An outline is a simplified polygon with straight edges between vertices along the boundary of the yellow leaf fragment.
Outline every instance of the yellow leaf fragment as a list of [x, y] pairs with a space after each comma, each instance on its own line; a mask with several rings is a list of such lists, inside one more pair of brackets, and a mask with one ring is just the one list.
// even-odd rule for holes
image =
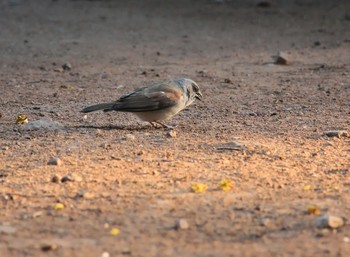
[[120, 229], [116, 228], [112, 228], [110, 231], [110, 235], [115, 236], [119, 235], [121, 233]]
[[202, 193], [206, 191], [207, 189], [207, 185], [200, 183], [192, 183], [191, 187], [191, 191], [195, 193]]
[[321, 213], [320, 208], [316, 205], [312, 204], [308, 206], [307, 209], [307, 213], [310, 215], [319, 215]]
[[28, 119], [26, 115], [22, 114], [21, 114], [17, 116], [16, 119], [16, 123], [19, 124], [23, 125], [28, 123]]
[[313, 189], [312, 188], [312, 186], [310, 185], [304, 185], [303, 190], [306, 191]]
[[65, 208], [64, 204], [60, 203], [56, 203], [54, 207], [55, 210], [61, 210]]
[[228, 191], [233, 189], [234, 187], [232, 181], [225, 179], [223, 179], [218, 185], [218, 189], [222, 190], [223, 191]]
[[340, 187], [339, 186], [335, 186], [332, 188], [336, 191], [339, 191], [340, 189]]

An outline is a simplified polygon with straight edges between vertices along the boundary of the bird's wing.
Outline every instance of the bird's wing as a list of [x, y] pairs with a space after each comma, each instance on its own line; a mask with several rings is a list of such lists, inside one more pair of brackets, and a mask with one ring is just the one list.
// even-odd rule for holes
[[116, 103], [113, 108], [115, 110], [129, 112], [141, 112], [154, 111], [163, 109], [171, 107], [177, 105], [183, 94], [180, 89], [175, 85], [171, 83], [164, 83], [148, 87], [144, 87], [137, 90], [129, 94], [122, 96]]

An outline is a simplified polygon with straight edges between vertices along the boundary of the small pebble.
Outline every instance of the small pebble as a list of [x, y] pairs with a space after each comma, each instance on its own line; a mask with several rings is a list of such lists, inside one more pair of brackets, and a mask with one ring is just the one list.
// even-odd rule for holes
[[77, 181], [75, 182], [80, 182], [82, 181], [82, 177], [79, 176], [79, 175], [72, 173], [70, 174], [68, 174], [64, 176], [61, 178], [61, 182], [63, 183], [71, 181], [72, 182]]
[[101, 143], [100, 146], [101, 148], [106, 149], [111, 149], [111, 145], [107, 143]]
[[166, 135], [167, 137], [172, 138], [176, 138], [177, 137], [177, 133], [176, 130], [171, 130], [167, 132]]
[[124, 139], [127, 140], [128, 140], [132, 141], [136, 139], [136, 137], [134, 135], [130, 134], [126, 134]]
[[53, 244], [45, 244], [41, 246], [41, 250], [45, 252], [55, 250], [57, 249], [57, 245]]
[[0, 234], [13, 234], [15, 233], [17, 229], [15, 227], [4, 225], [0, 225]]
[[62, 160], [60, 158], [56, 157], [51, 157], [48, 162], [47, 164], [49, 165], [53, 165], [60, 166], [62, 165]]
[[282, 52], [278, 52], [276, 56], [274, 56], [275, 60], [275, 64], [282, 65], [286, 65], [288, 63], [287, 56], [286, 54]]
[[156, 175], [155, 176], [159, 175], [159, 172], [157, 170], [153, 170], [152, 173], [152, 175]]
[[58, 175], [54, 175], [53, 177], [52, 175], [51, 182], [55, 183], [59, 183], [60, 179]]
[[350, 135], [348, 132], [349, 131], [343, 130], [334, 130], [332, 131], [328, 131], [324, 133], [326, 136], [331, 137], [339, 137], [337, 138], [345, 137], [349, 137]]
[[59, 68], [55, 68], [54, 71], [56, 72], [60, 72], [60, 73], [64, 71], [64, 69], [60, 67]]
[[265, 227], [270, 228], [275, 228], [276, 226], [272, 219], [267, 218], [263, 218], [260, 220], [260, 224]]
[[321, 228], [331, 228], [335, 229], [340, 227], [344, 225], [344, 221], [342, 217], [335, 216], [329, 215], [326, 214], [316, 219], [316, 227]]
[[71, 70], [72, 69], [72, 65], [68, 62], [67, 62], [62, 65], [63, 70]]
[[91, 192], [85, 190], [81, 190], [75, 195], [75, 199], [84, 198], [88, 200], [91, 199], [95, 198], [95, 194]]
[[41, 211], [36, 211], [38, 212], [34, 212], [32, 215], [33, 218], [35, 218], [39, 217], [43, 215], [43, 212]]
[[103, 252], [101, 256], [102, 257], [110, 257], [110, 254], [107, 252]]
[[180, 219], [176, 221], [176, 226], [174, 227], [178, 230], [187, 230], [189, 227], [189, 225], [186, 219]]
[[233, 83], [231, 79], [227, 78], [225, 78], [224, 81], [224, 83], [232, 84]]
[[329, 235], [330, 234], [330, 230], [328, 229], [324, 228], [322, 229], [318, 231], [317, 230], [316, 236], [319, 237], [325, 237]]
[[9, 148], [9, 146], [2, 146], [4, 147], [0, 147], [0, 150], [3, 151], [7, 151]]
[[23, 213], [21, 214], [20, 215], [20, 219], [23, 220], [27, 220], [29, 217], [27, 213]]

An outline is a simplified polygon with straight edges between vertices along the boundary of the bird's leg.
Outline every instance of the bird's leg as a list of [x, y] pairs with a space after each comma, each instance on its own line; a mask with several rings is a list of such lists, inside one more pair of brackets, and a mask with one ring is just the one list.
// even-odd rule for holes
[[152, 122], [148, 122], [150, 123], [152, 127], [157, 128], [156, 123]]
[[171, 126], [158, 121], [156, 123], [161, 125], [163, 128], [170, 129], [175, 129], [175, 126]]

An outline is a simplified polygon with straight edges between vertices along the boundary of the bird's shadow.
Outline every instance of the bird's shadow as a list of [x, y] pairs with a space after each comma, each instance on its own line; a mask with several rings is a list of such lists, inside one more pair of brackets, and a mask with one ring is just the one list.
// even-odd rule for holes
[[127, 126], [109, 125], [102, 126], [90, 125], [79, 125], [75, 126], [69, 126], [66, 128], [77, 129], [97, 129], [109, 131], [112, 130], [133, 131], [142, 131], [147, 130], [162, 129], [164, 128], [155, 128], [151, 126], [143, 125], [145, 126]]

